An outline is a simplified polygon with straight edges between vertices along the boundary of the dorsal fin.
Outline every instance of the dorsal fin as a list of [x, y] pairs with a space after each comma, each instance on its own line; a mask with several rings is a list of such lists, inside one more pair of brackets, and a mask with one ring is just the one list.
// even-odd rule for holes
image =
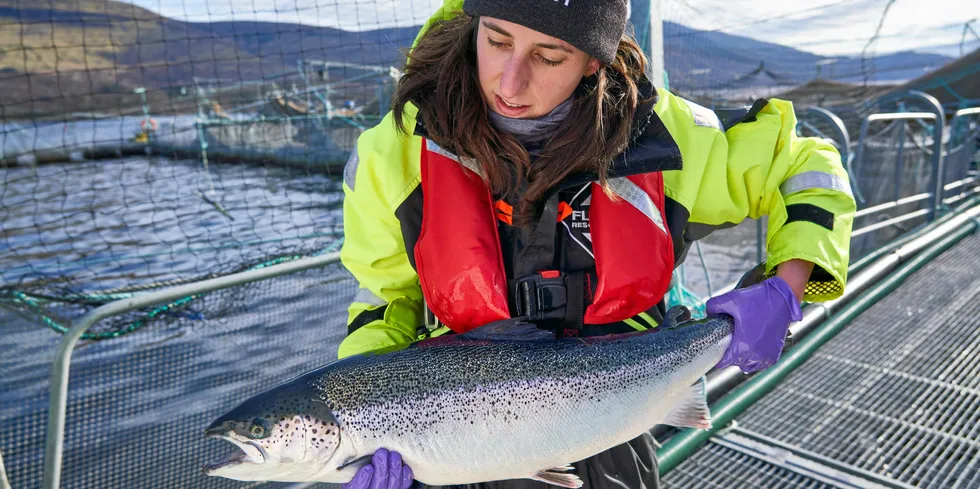
[[524, 341], [537, 341], [555, 339], [554, 333], [550, 331], [537, 328], [534, 324], [520, 319], [511, 318], [492, 322], [462, 334], [458, 335], [458, 339], [479, 340], [501, 340]]

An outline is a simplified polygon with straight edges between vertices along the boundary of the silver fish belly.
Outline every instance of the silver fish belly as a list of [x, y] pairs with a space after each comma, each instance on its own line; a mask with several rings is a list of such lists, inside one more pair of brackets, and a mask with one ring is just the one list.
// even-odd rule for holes
[[[328, 442], [307, 434], [315, 442], [331, 446], [329, 452], [308, 449], [289, 476], [280, 462], [274, 480], [348, 481], [366, 458], [381, 447], [400, 452], [418, 480], [429, 485], [461, 484], [521, 478], [544, 480], [567, 487], [577, 487], [581, 482], [574, 476], [561, 475], [562, 467], [626, 442], [661, 423], [706, 427], [709, 419], [698, 380], [720, 360], [731, 339], [731, 319], [710, 318], [656, 331], [594, 338], [541, 340], [467, 334], [432, 339], [386, 354], [353, 356], [330, 364], [262, 394], [275, 400], [277, 389], [312, 397], [321, 409], [307, 424], [328, 418], [340, 428]], [[250, 417], [247, 401], [229, 419]], [[258, 480], [259, 468], [253, 467], [248, 480]], [[305, 415], [291, 412], [279, 416], [284, 420]], [[276, 459], [275, 453], [263, 452], [265, 459]]]

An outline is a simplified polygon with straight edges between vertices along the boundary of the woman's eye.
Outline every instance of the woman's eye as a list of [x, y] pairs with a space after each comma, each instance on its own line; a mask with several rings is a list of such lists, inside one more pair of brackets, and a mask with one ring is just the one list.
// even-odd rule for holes
[[506, 46], [506, 44], [501, 42], [494, 41], [494, 40], [488, 37], [487, 40], [489, 45], [496, 48], [501, 48]]
[[557, 61], [551, 60], [543, 56], [539, 55], [538, 56], [538, 57], [541, 61], [547, 65], [552, 66], [557, 66], [563, 63], [561, 62], [563, 61]]

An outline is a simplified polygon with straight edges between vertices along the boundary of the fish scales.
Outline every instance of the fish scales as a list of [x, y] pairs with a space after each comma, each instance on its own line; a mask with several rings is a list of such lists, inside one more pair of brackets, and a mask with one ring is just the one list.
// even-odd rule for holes
[[721, 359], [731, 336], [731, 321], [710, 320], [662, 331], [594, 338], [536, 341], [477, 339], [456, 336], [437, 338], [391, 354], [354, 356], [308, 373], [293, 381], [327, 408], [332, 419], [310, 418], [312, 424], [337, 420], [339, 441], [313, 435], [314, 448], [330, 445], [332, 462], [317, 469], [305, 468], [304, 478], [332, 482], [345, 482], [351, 471], [338, 480], [337, 468], [382, 448], [398, 451], [420, 481], [434, 485], [457, 484], [526, 477], [582, 459], [629, 440], [662, 421], [675, 404], [689, 394], [692, 384]]

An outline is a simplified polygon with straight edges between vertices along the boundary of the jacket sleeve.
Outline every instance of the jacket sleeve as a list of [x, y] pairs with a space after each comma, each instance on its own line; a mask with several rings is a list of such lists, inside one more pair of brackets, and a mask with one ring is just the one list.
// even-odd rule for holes
[[732, 226], [748, 218], [768, 217], [766, 240], [766, 276], [774, 275], [777, 264], [793, 259], [802, 259], [816, 264], [803, 296], [805, 301], [823, 301], [840, 297], [846, 284], [851, 229], [856, 207], [849, 181], [838, 151], [823, 139], [798, 137], [796, 133], [797, 120], [791, 103], [776, 99], [761, 102], [734, 124], [723, 125], [715, 112], [662, 90], [655, 109], [682, 151], [683, 170], [665, 172], [665, 195], [688, 211], [689, 217], [682, 232], [685, 239], [700, 239], [715, 229]]
[[[342, 262], [358, 282], [358, 290], [349, 309], [347, 338], [340, 345], [338, 356], [342, 357], [415, 341], [417, 328], [422, 325], [422, 294], [418, 277], [409, 259], [398, 218], [394, 212], [419, 183], [418, 159], [421, 149], [420, 138], [403, 135], [395, 129], [391, 113], [379, 125], [361, 134], [344, 170], [344, 243], [340, 253]], [[405, 127], [415, 127], [413, 122]]]

